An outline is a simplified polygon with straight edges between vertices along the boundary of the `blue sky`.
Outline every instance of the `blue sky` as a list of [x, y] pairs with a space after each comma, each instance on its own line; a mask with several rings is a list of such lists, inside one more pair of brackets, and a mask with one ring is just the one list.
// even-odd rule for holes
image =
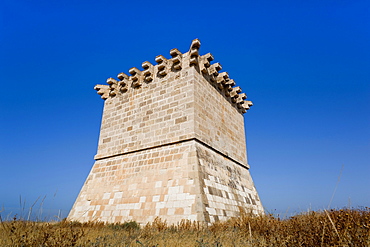
[[169, 57], [169, 50], [175, 47], [186, 53], [192, 40], [198, 37], [202, 43], [200, 54], [211, 53], [255, 104], [245, 115], [250, 170], [263, 204], [269, 213], [289, 214], [327, 208], [336, 189], [331, 208], [370, 206], [370, 5], [369, 1], [192, 1], [65, 1], [5, 0], [0, 3], [0, 79], [2, 90], [0, 114], [0, 203], [3, 218], [17, 214], [27, 214], [29, 206], [42, 217], [53, 217], [60, 210], [62, 217], [67, 215], [93, 164], [96, 152], [103, 102], [93, 89], [94, 85], [104, 83], [107, 78], [140, 66], [143, 61], [152, 61], [159, 54]]

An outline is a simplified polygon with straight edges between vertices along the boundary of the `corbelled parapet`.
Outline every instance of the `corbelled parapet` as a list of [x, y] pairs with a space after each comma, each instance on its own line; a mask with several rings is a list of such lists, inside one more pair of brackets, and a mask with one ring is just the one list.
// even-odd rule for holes
[[235, 85], [234, 80], [230, 79], [227, 72], [219, 72], [223, 69], [219, 63], [210, 63], [215, 59], [210, 52], [204, 55], [199, 55], [200, 43], [198, 39], [192, 41], [189, 51], [185, 53], [181, 53], [177, 48], [170, 50], [171, 59], [168, 59], [161, 55], [159, 55], [155, 58], [156, 66], [147, 61], [143, 62], [142, 65], [143, 71], [135, 67], [129, 69], [129, 76], [123, 72], [117, 75], [118, 80], [111, 78], [107, 79], [107, 85], [96, 85], [95, 88], [98, 92], [97, 92], [104, 100], [110, 97], [114, 97], [119, 94], [125, 93], [129, 90], [135, 90], [135, 88], [139, 88], [145, 83], [150, 83], [156, 78], [164, 78], [171, 73], [175, 73], [189, 67], [193, 67], [212, 85], [241, 113], [244, 113], [254, 104], [250, 101], [246, 101], [247, 97], [245, 93], [241, 93], [241, 88]]

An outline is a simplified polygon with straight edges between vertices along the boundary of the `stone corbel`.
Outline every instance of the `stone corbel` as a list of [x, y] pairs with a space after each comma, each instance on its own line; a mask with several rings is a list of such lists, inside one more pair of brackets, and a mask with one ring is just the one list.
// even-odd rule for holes
[[227, 85], [229, 89], [230, 86], [230, 90], [229, 91], [233, 90], [232, 89], [232, 86], [233, 88], [236, 84], [234, 80], [232, 79], [228, 79], [227, 81], [226, 79], [225, 85]]
[[112, 78], [108, 78], [106, 82], [110, 85], [109, 88], [110, 86], [110, 90], [109, 95], [111, 96], [115, 96], [117, 94], [118, 88], [118, 81], [116, 79]]
[[117, 77], [118, 79], [122, 81], [125, 80], [129, 80], [129, 76], [126, 74], [122, 72], [118, 74]]
[[142, 63], [142, 67], [144, 70], [142, 73], [144, 77], [144, 80], [147, 82], [151, 82], [153, 79], [153, 67], [154, 67], [150, 62], [146, 61]]
[[210, 75], [210, 79], [212, 82], [216, 82], [216, 79], [219, 73], [217, 72], [220, 71], [222, 69], [222, 65], [221, 67], [220, 63], [215, 63], [211, 65], [210, 66], [208, 69], [208, 74]]
[[236, 102], [239, 109], [243, 107], [242, 106], [241, 104], [243, 104], [245, 99], [247, 98], [247, 97], [245, 93], [238, 94], [238, 97], [236, 98]]
[[189, 66], [193, 65], [197, 65], [198, 63], [199, 49], [201, 44], [199, 40], [198, 39], [194, 39], [191, 44], [189, 52], [190, 58]]
[[158, 55], [155, 59], [155, 61], [159, 64], [157, 65], [158, 73], [159, 75], [163, 77], [167, 75], [167, 69], [166, 69], [168, 61], [167, 60], [163, 55]]
[[126, 74], [122, 72], [121, 73], [117, 75], [117, 77], [120, 81], [118, 82], [119, 86], [119, 90], [122, 92], [126, 92], [128, 90], [128, 86], [129, 76]]
[[130, 77], [133, 83], [132, 86], [135, 87], [140, 87], [142, 84], [141, 78], [142, 70], [141, 72], [138, 68], [134, 67], [130, 69], [129, 72], [131, 75], [131, 77]]
[[213, 55], [210, 53], [208, 53], [200, 57], [200, 70], [203, 74], [207, 74], [207, 70], [210, 66], [210, 62], [214, 60]]
[[235, 85], [236, 85], [233, 79], [228, 79], [227, 81], [226, 79], [225, 86], [225, 95], [228, 97], [230, 97], [230, 93]]
[[220, 90], [224, 88], [225, 86], [226, 80], [230, 79], [229, 78], [229, 76], [227, 72], [223, 72], [219, 74], [218, 75], [216, 79], [216, 81], [217, 85]]
[[182, 53], [177, 49], [175, 48], [170, 51], [170, 55], [172, 56], [171, 62], [172, 60], [173, 68], [176, 70], [180, 70], [182, 67], [181, 61], [182, 59]]
[[236, 99], [239, 97], [239, 93], [241, 93], [241, 88], [238, 86], [233, 88], [232, 89], [230, 92], [231, 101], [234, 103], [236, 103]]
[[99, 84], [94, 87], [94, 88], [101, 97], [101, 98], [105, 100], [106, 99], [109, 97], [110, 89], [111, 88], [107, 85], [101, 85]]
[[240, 104], [242, 108], [242, 112], [244, 113], [248, 110], [249, 110], [252, 105], [253, 105], [252, 101], [244, 101], [240, 103]]

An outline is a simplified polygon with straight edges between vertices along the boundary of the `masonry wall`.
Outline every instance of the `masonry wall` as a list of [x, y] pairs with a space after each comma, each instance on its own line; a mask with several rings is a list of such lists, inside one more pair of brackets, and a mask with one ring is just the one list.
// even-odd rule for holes
[[200, 143], [195, 140], [191, 140], [180, 143], [113, 157], [96, 161], [87, 179], [69, 216], [70, 220], [87, 221], [121, 222], [134, 220], [142, 224], [153, 221], [157, 216], [171, 224], [184, 219], [206, 222], [213, 222], [238, 216], [241, 209], [258, 214], [262, 212], [262, 206], [248, 170]]
[[152, 221], [157, 216], [170, 222], [176, 222], [182, 219], [198, 220], [196, 205], [196, 178], [198, 173], [196, 163], [196, 152], [192, 141], [179, 144], [155, 148], [96, 161], [70, 214], [70, 218], [81, 221], [98, 220], [108, 222], [120, 222], [134, 220], [142, 224]]
[[195, 137], [216, 149], [226, 155], [234, 159], [244, 165], [247, 165], [246, 149], [246, 145], [244, 127], [244, 119], [242, 114], [226, 99], [222, 93], [211, 84], [200, 74], [194, 70], [194, 82], [195, 126]]
[[193, 75], [189, 73], [189, 69], [169, 74], [166, 78], [157, 78], [153, 81], [149, 83], [143, 83], [142, 87], [138, 88], [132, 88], [125, 93], [112, 98], [107, 99], [105, 102], [100, 133], [98, 151], [95, 157], [97, 159], [117, 154], [125, 153], [187, 139], [194, 137], [194, 86]]
[[220, 220], [226, 220], [230, 218], [239, 216], [241, 211], [254, 213], [255, 215], [263, 214], [263, 208], [248, 169], [243, 167], [231, 160], [222, 156], [214, 151], [199, 144], [196, 145], [199, 168], [200, 185], [202, 197], [202, 204], [204, 205], [204, 209], [206, 222], [214, 222]]
[[213, 222], [238, 216], [241, 210], [253, 212], [255, 214], [259, 214], [263, 213], [263, 208], [248, 168], [244, 127], [244, 120], [243, 116], [229, 101], [222, 91], [206, 80], [201, 74], [194, 70], [194, 89], [195, 94], [194, 98], [195, 106], [195, 138], [201, 142], [196, 144], [197, 158], [199, 170], [200, 192], [202, 196], [202, 203], [206, 222]]

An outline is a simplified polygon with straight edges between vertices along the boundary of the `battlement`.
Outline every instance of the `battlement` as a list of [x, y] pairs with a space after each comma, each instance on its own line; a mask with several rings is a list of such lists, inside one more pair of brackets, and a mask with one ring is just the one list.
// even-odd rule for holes
[[250, 101], [246, 100], [247, 98], [246, 94], [242, 92], [241, 88], [235, 85], [234, 80], [230, 79], [227, 72], [219, 72], [223, 69], [219, 63], [210, 63], [215, 59], [210, 52], [204, 55], [199, 55], [199, 51], [201, 43], [198, 39], [192, 41], [189, 51], [185, 53], [181, 53], [177, 48], [170, 50], [171, 59], [168, 59], [161, 55], [156, 56], [155, 60], [157, 64], [154, 65], [147, 61], [143, 62], [142, 65], [143, 71], [135, 67], [129, 69], [129, 75], [122, 72], [117, 75], [118, 80], [113, 78], [108, 78], [106, 82], [109, 85], [96, 85], [94, 88], [97, 92], [104, 100], [117, 95], [126, 93], [129, 90], [134, 90], [141, 87], [145, 84], [153, 83], [157, 80], [165, 79], [167, 77], [172, 73], [176, 73], [182, 70], [193, 68], [207, 80], [211, 85], [217, 89], [219, 93], [233, 105], [239, 112], [244, 113], [254, 104]]

